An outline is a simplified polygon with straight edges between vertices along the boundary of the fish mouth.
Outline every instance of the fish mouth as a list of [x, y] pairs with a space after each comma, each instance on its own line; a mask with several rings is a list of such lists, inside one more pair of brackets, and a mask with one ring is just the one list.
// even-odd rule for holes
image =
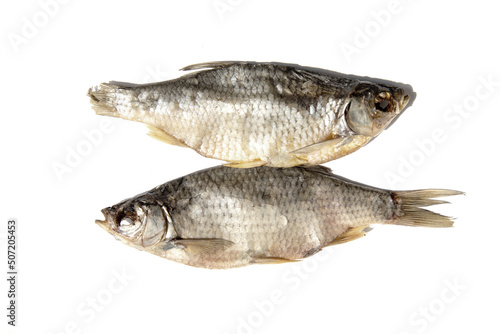
[[393, 98], [397, 104], [399, 108], [398, 113], [402, 111], [407, 105], [410, 101], [410, 92], [409, 92], [405, 89], [401, 87], [398, 87], [393, 90]]
[[403, 113], [404, 110], [410, 102], [411, 101], [415, 98], [415, 93], [410, 89], [409, 91], [403, 88], [399, 88], [397, 92], [393, 97], [398, 108], [397, 109], [393, 119], [389, 122], [385, 128], [385, 130], [389, 129], [397, 120]]
[[105, 230], [109, 232], [111, 232], [111, 224], [109, 220], [108, 222], [109, 215], [108, 217], [109, 211], [107, 208], [102, 210], [101, 211], [104, 217], [104, 220], [96, 219], [95, 222], [96, 224]]
[[95, 222], [96, 224], [108, 232], [112, 231], [111, 230], [110, 225], [107, 221], [108, 220], [102, 220], [96, 219]]
[[405, 108], [408, 103], [410, 99], [410, 96], [408, 94], [404, 94], [400, 100], [400, 111], [401, 111]]

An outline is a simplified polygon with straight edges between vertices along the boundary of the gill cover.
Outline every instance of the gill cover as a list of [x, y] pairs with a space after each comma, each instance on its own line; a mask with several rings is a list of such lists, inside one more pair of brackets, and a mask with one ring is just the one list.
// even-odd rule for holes
[[166, 232], [167, 227], [166, 220], [159, 205], [147, 206], [146, 210], [145, 225], [142, 237], [142, 243], [144, 247], [148, 247], [153, 245], [159, 242], [163, 237]]
[[135, 246], [150, 247], [161, 241], [167, 231], [167, 220], [162, 211], [161, 207], [151, 195], [143, 195], [138, 197], [126, 200], [116, 205], [102, 210], [103, 213], [106, 218], [106, 222], [100, 221], [96, 221], [102, 226], [125, 242]]

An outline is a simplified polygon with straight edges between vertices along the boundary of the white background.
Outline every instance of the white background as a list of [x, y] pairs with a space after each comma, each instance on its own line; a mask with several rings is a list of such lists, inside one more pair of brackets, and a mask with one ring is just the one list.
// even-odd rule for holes
[[[500, 91], [498, 11], [490, 1], [401, 1], [392, 6], [390, 1], [290, 1], [272, 4], [268, 1], [223, 0], [189, 1], [29, 1], [2, 3], [1, 119], [1, 262], [5, 263], [6, 220], [12, 216], [19, 220], [18, 328], [8, 328], [8, 333], [292, 333], [320, 331], [334, 333], [497, 333], [500, 295], [498, 264], [500, 223], [498, 216], [498, 138]], [[432, 229], [377, 225], [365, 238], [322, 252], [298, 264], [252, 266], [225, 271], [205, 270], [181, 265], [123, 245], [93, 223], [101, 209], [167, 181], [221, 162], [200, 157], [192, 150], [169, 146], [148, 137], [144, 125], [110, 118], [106, 134], [101, 130], [104, 118], [95, 115], [85, 94], [90, 86], [110, 80], [137, 82], [161, 81], [178, 75], [177, 69], [189, 64], [217, 60], [280, 61], [409, 83], [418, 94], [415, 103], [384, 133], [362, 150], [326, 165], [342, 176], [374, 186], [398, 189], [440, 187], [465, 191], [467, 195], [449, 199], [453, 203], [434, 209], [457, 218], [454, 229]], [[7, 285], [2, 278], [0, 319], [4, 328]], [[357, 53], [349, 55], [342, 51], [350, 45]], [[85, 156], [68, 158], [78, 148]], [[94, 143], [89, 143], [85, 133], [94, 133]], [[67, 169], [56, 171], [63, 164]]]

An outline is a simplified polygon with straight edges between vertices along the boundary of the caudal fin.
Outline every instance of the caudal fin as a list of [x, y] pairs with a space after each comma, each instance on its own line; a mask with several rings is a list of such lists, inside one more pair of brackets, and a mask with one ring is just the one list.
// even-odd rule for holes
[[93, 108], [98, 115], [117, 117], [121, 117], [116, 107], [117, 103], [131, 102], [137, 99], [136, 98], [131, 89], [135, 87], [141, 86], [141, 85], [123, 82], [112, 81], [108, 83], [102, 83], [98, 86], [92, 87], [88, 90], [87, 96], [89, 96]]
[[442, 215], [422, 208], [423, 207], [432, 205], [448, 203], [447, 201], [433, 199], [435, 198], [465, 194], [462, 192], [453, 190], [435, 189], [428, 189], [424, 190], [402, 191], [394, 191], [394, 200], [397, 206], [396, 218], [391, 224], [410, 226], [437, 227], [449, 227], [453, 226], [453, 218]]
[[116, 93], [119, 88], [112, 84], [103, 83], [97, 86], [89, 88], [87, 95], [90, 97], [90, 101], [95, 112], [99, 115], [117, 117], [117, 112], [114, 103]]

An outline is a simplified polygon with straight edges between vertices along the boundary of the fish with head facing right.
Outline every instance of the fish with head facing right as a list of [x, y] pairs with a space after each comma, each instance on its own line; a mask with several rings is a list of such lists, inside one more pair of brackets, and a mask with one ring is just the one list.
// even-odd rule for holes
[[358, 150], [377, 136], [392, 123], [407, 105], [414, 94], [409, 86], [397, 85], [378, 79], [359, 77], [289, 64], [226, 61], [205, 63], [188, 66], [182, 70], [196, 71], [168, 81], [140, 85], [120, 82], [104, 83], [88, 90], [88, 96], [97, 114], [145, 123], [150, 129], [150, 135], [167, 143], [192, 148], [203, 156], [228, 161], [228, 166], [244, 168], [260, 166], [281, 167], [291, 167], [299, 165], [315, 165], [339, 158]]

